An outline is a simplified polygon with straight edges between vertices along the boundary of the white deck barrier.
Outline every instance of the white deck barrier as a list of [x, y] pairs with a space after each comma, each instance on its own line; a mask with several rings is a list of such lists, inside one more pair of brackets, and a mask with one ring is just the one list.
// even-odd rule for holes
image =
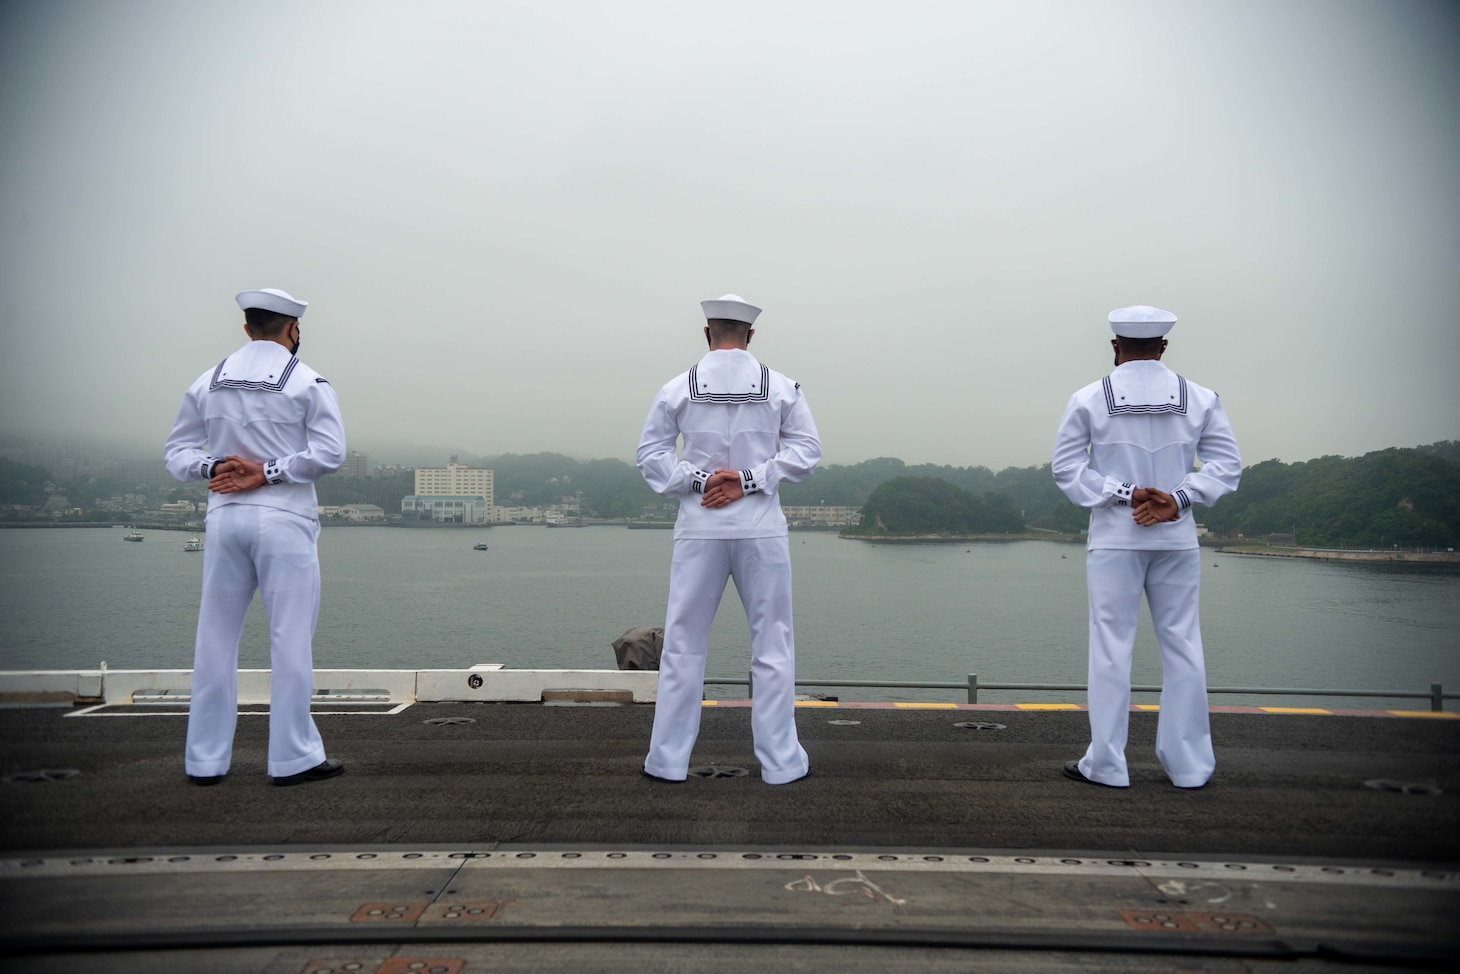
[[[583, 670], [510, 670], [499, 664], [480, 664], [464, 669], [398, 670], [374, 669], [319, 669], [314, 672], [315, 702], [389, 703], [444, 702], [538, 702], [576, 692], [646, 703], [655, 701], [658, 674], [654, 671]], [[190, 698], [192, 671], [187, 669], [153, 670], [116, 670], [103, 667], [95, 670], [69, 671], [0, 671], [0, 703], [74, 703], [81, 704], [186, 703]], [[238, 681], [239, 704], [256, 705], [269, 703], [270, 670], [241, 669]]]
[[[603, 701], [653, 703], [656, 698], [658, 672], [578, 669], [548, 670], [511, 670], [500, 664], [480, 664], [464, 669], [399, 670], [387, 669], [315, 669], [315, 704], [350, 703], [410, 704], [420, 702], [502, 702]], [[191, 670], [111, 670], [104, 663], [97, 670], [63, 671], [0, 671], [0, 705], [32, 703], [83, 704], [186, 703], [190, 700]], [[1084, 692], [1085, 684], [991, 683], [969, 673], [966, 682], [930, 681], [795, 680], [796, 687], [847, 687], [940, 689], [966, 691], [968, 704], [978, 704], [980, 691]], [[1207, 687], [1209, 695], [1240, 695], [1427, 700], [1430, 712], [1454, 714], [1444, 710], [1445, 702], [1460, 699], [1460, 694], [1445, 693], [1441, 683], [1431, 683], [1428, 691], [1249, 687]], [[266, 669], [239, 670], [239, 704], [260, 705], [269, 702], [270, 674]], [[745, 686], [749, 693], [748, 678], [722, 679], [711, 676], [705, 679], [706, 686]], [[1159, 693], [1160, 686], [1135, 685], [1133, 693]]]

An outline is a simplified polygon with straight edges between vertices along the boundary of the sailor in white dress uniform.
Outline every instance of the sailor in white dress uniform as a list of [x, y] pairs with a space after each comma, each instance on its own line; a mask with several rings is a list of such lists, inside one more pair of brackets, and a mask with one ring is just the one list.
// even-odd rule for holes
[[[653, 778], [684, 781], [699, 728], [709, 632], [728, 579], [732, 578], [747, 615], [751, 638], [753, 692], [751, 717], [755, 751], [765, 783], [782, 784], [804, 777], [810, 767], [795, 726], [792, 593], [787, 524], [779, 502], [778, 484], [801, 482], [822, 458], [814, 419], [798, 384], [760, 364], [747, 349], [760, 309], [733, 295], [702, 302], [710, 350], [694, 367], [671, 380], [657, 393], [645, 423], [635, 459], [648, 485], [661, 495], [680, 498], [653, 729], [644, 771]], [[683, 437], [682, 452], [676, 457], [676, 441]]]
[[1111, 375], [1076, 392], [1068, 402], [1057, 433], [1052, 462], [1053, 478], [1072, 502], [1091, 509], [1087, 559], [1087, 586], [1090, 612], [1088, 708], [1092, 740], [1084, 756], [1064, 769], [1070, 777], [1115, 787], [1130, 785], [1125, 755], [1130, 699], [1130, 668], [1142, 593], [1146, 595], [1161, 656], [1163, 674], [1156, 747], [1158, 760], [1175, 787], [1201, 788], [1216, 768], [1209, 725], [1204, 657], [1199, 624], [1200, 557], [1192, 505], [1209, 505], [1238, 487], [1242, 463], [1233, 433], [1218, 395], [1168, 369], [1159, 361], [1176, 316], [1148, 305], [1118, 309], [1109, 315], [1117, 364]]
[[319, 529], [314, 481], [342, 466], [345, 453], [344, 429], [335, 393], [327, 381], [297, 359], [299, 320], [308, 304], [280, 290], [266, 289], [237, 294], [251, 341], [199, 376], [186, 392], [164, 450], [168, 470], [177, 481], [210, 480], [206, 546], [184, 770], [195, 784], [216, 784], [230, 769], [237, 711], [237, 653], [245, 615], [256, 589], [261, 595], [270, 629], [271, 659], [268, 771], [277, 784], [292, 784], [337, 775], [344, 767], [327, 757], [309, 708], [313, 690], [312, 641], [319, 609], [320, 577], [316, 545]]

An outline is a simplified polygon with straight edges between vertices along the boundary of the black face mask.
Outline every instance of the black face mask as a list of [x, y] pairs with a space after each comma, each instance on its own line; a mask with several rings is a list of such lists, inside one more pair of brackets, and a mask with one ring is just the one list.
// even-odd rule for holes
[[297, 355], [301, 343], [302, 335], [297, 329], [297, 324], [296, 327], [296, 338], [291, 347], [291, 355]]

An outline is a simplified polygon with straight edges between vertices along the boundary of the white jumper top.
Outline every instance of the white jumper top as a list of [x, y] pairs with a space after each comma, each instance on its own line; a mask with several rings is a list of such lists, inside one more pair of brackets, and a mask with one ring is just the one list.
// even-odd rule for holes
[[[1219, 397], [1213, 391], [1188, 381], [1155, 360], [1137, 360], [1120, 365], [1109, 376], [1082, 389], [1071, 396], [1059, 426], [1051, 463], [1055, 481], [1072, 502], [1091, 509], [1088, 547], [1143, 550], [1185, 549], [1198, 547], [1192, 504], [1208, 505], [1237, 488], [1242, 468], [1238, 447]], [[1181, 513], [1177, 520], [1143, 527], [1132, 518], [1129, 498], [1136, 487], [1154, 487], [1174, 495]], [[1199, 458], [1201, 470], [1192, 469]]]
[[[669, 382], [657, 393], [646, 420], [636, 455], [636, 462], [648, 485], [664, 497], [679, 497], [681, 506], [674, 533], [676, 539], [730, 539], [786, 536], [787, 524], [779, 502], [778, 484], [804, 481], [823, 454], [813, 417], [798, 384], [760, 364], [746, 349], [723, 349], [709, 351], [697, 365]], [[744, 497], [722, 508], [704, 508], [700, 503], [706, 479], [717, 469], [739, 470]], [[682, 453], [676, 457], [676, 440], [683, 438]]]
[[213, 464], [232, 454], [263, 464], [267, 484], [261, 488], [225, 494], [209, 493], [209, 511], [228, 504], [247, 504], [274, 507], [317, 521], [316, 479], [340, 469], [345, 455], [345, 435], [337, 399], [330, 384], [275, 341], [257, 340], [248, 343], [202, 375], [187, 389], [164, 450], [168, 473], [181, 482], [206, 479]]

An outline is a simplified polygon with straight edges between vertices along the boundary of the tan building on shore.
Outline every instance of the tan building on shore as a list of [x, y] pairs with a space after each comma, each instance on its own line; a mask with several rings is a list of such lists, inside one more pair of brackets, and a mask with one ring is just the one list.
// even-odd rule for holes
[[429, 520], [473, 524], [491, 523], [494, 519], [494, 470], [461, 464], [453, 455], [445, 468], [424, 467], [415, 469], [415, 493], [402, 500], [402, 517], [407, 520]]
[[415, 469], [414, 493], [419, 496], [472, 496], [485, 497], [490, 505], [494, 502], [494, 471], [488, 468], [478, 468], [459, 463], [452, 457], [449, 463], [443, 468], [425, 467]]

